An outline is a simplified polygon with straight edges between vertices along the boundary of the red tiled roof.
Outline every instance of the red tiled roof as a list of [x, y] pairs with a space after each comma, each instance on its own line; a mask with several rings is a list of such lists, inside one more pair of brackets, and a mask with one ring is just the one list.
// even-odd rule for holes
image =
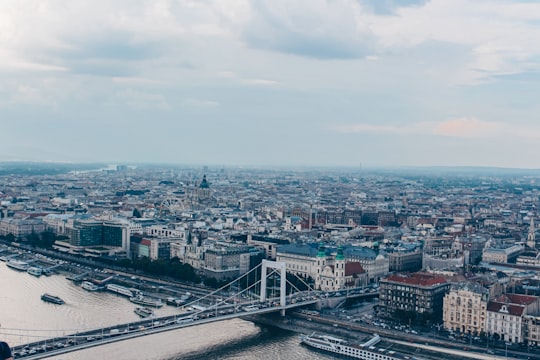
[[142, 239], [140, 243], [141, 245], [150, 246], [151, 244], [151, 240], [147, 239], [143, 239], [143, 241]]
[[514, 316], [522, 316], [524, 312], [525, 308], [525, 307], [521, 305], [510, 304], [500, 303], [502, 302], [489, 301], [487, 307], [487, 311], [492, 312], [500, 312], [503, 306], [506, 306], [507, 311], [508, 309], [508, 314]]
[[350, 262], [345, 264], [345, 276], [348, 276], [358, 274], [362, 274], [366, 272], [363, 268], [360, 262]]
[[432, 286], [440, 284], [444, 284], [448, 282], [444, 277], [437, 275], [425, 273], [416, 273], [408, 275], [400, 274], [396, 274], [389, 276], [386, 280], [388, 281], [407, 284], [411, 285], [424, 286]]
[[501, 297], [502, 298], [506, 298], [503, 302], [508, 302], [513, 304], [522, 305], [528, 305], [538, 300], [539, 298], [535, 296], [524, 295], [518, 294], [506, 294]]

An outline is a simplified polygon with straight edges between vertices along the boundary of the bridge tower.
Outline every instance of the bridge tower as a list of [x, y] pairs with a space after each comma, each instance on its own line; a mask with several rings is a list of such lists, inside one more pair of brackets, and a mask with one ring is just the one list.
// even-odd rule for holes
[[280, 274], [280, 306], [286, 306], [286, 264], [282, 262], [277, 262], [266, 260], [262, 260], [261, 283], [261, 288], [260, 301], [262, 302], [266, 301], [267, 295], [266, 296], [267, 276], [267, 269], [270, 268], [274, 269], [279, 270]]

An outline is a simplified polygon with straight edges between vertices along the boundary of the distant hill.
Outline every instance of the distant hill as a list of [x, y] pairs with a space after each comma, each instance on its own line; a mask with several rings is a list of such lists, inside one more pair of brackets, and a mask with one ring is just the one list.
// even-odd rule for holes
[[[540, 169], [507, 168], [497, 167], [456, 166], [427, 166], [425, 167], [400, 167], [371, 169], [374, 171], [381, 173], [406, 174], [441, 176], [449, 175], [456, 176], [528, 176], [540, 176]], [[369, 171], [367, 167], [365, 171]]]
[[52, 175], [70, 173], [68, 172], [74, 171], [97, 170], [104, 167], [104, 164], [88, 164], [66, 163], [33, 162], [0, 162], [0, 176], [11, 175]]

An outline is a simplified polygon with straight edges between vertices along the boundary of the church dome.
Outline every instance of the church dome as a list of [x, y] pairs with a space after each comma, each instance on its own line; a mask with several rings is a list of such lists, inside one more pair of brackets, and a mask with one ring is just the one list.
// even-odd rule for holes
[[207, 182], [206, 175], [205, 176], [204, 174], [203, 179], [200, 184], [199, 187], [204, 189], [208, 189], [209, 187], [209, 183]]

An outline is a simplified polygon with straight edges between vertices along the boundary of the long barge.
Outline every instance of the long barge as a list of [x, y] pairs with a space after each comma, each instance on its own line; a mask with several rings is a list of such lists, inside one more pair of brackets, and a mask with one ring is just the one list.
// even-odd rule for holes
[[42, 295], [41, 296], [41, 300], [51, 303], [59, 305], [63, 305], [65, 303], [64, 300], [57, 296], [52, 295], [47, 293], [46, 293]]
[[131, 297], [135, 296], [134, 291], [133, 291], [129, 288], [116, 284], [106, 284], [106, 289], [110, 291], [124, 296]]
[[357, 359], [368, 360], [417, 360], [417, 358], [406, 355], [390, 350], [375, 347], [375, 345], [381, 341], [380, 336], [376, 334], [373, 338], [362, 344], [354, 344], [342, 339], [327, 335], [313, 333], [310, 335], [301, 335], [301, 343], [313, 348], [327, 352], [341, 355]]

